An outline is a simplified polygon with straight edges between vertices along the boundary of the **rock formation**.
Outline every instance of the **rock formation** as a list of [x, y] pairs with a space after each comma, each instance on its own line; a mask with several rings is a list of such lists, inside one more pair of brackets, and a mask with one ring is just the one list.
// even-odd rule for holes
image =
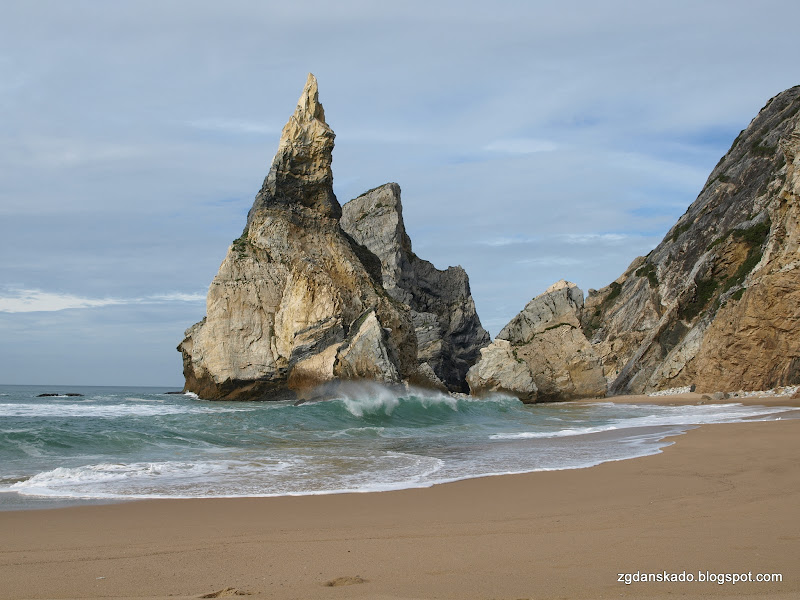
[[430, 262], [421, 259], [414, 254], [403, 221], [399, 186], [393, 182], [374, 189], [345, 204], [342, 209], [341, 225], [344, 231], [379, 258], [383, 286], [392, 298], [410, 307], [418, 345], [418, 358], [421, 370], [451, 391], [467, 392], [468, 388], [465, 381], [466, 372], [478, 359], [480, 349], [489, 343], [489, 335], [481, 326], [470, 291], [468, 276], [462, 267], [450, 267], [444, 271], [436, 269]]
[[522, 311], [507, 324], [491, 345], [482, 350], [479, 362], [469, 370], [467, 379], [473, 394], [480, 395], [489, 392], [505, 392], [515, 395], [525, 402], [562, 400], [605, 395], [606, 388], [602, 365], [582, 331], [581, 320], [584, 303], [583, 293], [575, 284], [561, 280], [529, 302]]
[[[601, 367], [610, 394], [639, 393], [695, 384], [697, 391], [734, 391], [800, 383], [800, 127], [800, 85], [771, 99], [714, 168], [697, 199], [649, 255], [637, 258], [618, 279], [599, 291], [591, 290], [581, 311], [582, 294], [572, 286], [565, 299], [561, 283], [535, 299], [504, 329], [467, 376], [474, 393], [494, 389], [511, 392], [526, 400], [596, 394]], [[550, 309], [554, 293], [563, 293]]]
[[798, 195], [800, 191], [800, 86], [789, 89], [770, 100], [714, 168], [699, 196], [651, 254], [636, 259], [619, 279], [600, 291], [590, 291], [581, 324], [604, 365], [610, 393], [637, 393], [695, 384], [698, 391], [760, 389], [800, 382], [800, 237]]
[[[429, 268], [440, 275], [434, 285], [446, 280], [443, 301], [452, 303], [450, 308], [432, 301], [429, 311], [442, 348], [457, 348], [452, 359], [430, 349], [418, 316], [407, 304], [424, 305], [424, 294], [400, 299], [386, 289], [382, 262], [368, 247], [380, 248], [366, 237], [359, 243], [340, 228], [341, 207], [333, 193], [331, 164], [334, 134], [326, 122], [314, 76], [310, 74], [296, 109], [283, 130], [273, 163], [248, 215], [245, 231], [231, 246], [208, 292], [206, 318], [188, 329], [178, 349], [183, 355], [185, 389], [207, 399], [273, 399], [305, 396], [319, 384], [346, 379], [368, 379], [390, 383], [409, 382], [431, 386], [441, 385], [437, 377], [457, 388], [453, 369], [467, 370], [471, 349], [480, 342], [459, 338], [465, 327], [477, 324], [476, 335], [483, 331], [473, 311], [464, 315], [472, 305], [465, 273], [457, 269], [452, 276]], [[423, 356], [418, 356], [417, 330], [423, 340]], [[410, 253], [410, 243], [403, 229], [403, 243]], [[398, 195], [397, 218], [402, 222]], [[425, 281], [425, 275], [415, 275], [416, 280]], [[365, 213], [364, 223], [373, 218]]]

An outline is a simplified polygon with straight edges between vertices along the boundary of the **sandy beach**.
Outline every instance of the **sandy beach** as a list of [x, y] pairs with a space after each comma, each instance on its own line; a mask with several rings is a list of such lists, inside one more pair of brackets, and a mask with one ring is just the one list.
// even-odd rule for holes
[[[661, 454], [584, 469], [493, 477], [396, 492], [279, 498], [151, 501], [49, 510], [0, 512], [0, 598], [188, 598], [248, 595], [266, 598], [484, 599], [599, 598], [798, 598], [800, 589], [797, 567], [800, 556], [800, 419], [703, 426], [678, 437]], [[700, 582], [702, 577], [779, 574], [781, 582]], [[694, 581], [623, 583], [639, 575], [693, 576]], [[681, 400], [661, 397], [652, 401], [667, 402]]]

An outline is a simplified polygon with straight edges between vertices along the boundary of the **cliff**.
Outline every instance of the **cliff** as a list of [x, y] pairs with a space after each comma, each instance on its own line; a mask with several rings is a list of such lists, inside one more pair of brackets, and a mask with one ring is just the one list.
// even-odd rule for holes
[[699, 391], [760, 389], [800, 382], [800, 266], [798, 216], [800, 133], [800, 85], [773, 97], [735, 141], [711, 173], [701, 193], [657, 247], [645, 257], [637, 258], [620, 278], [599, 292], [590, 291], [582, 325], [603, 363], [611, 393], [636, 393], [695, 384]]
[[400, 187], [393, 182], [369, 191], [344, 205], [341, 223], [342, 229], [379, 258], [383, 286], [392, 298], [409, 306], [418, 344], [418, 358], [420, 369], [437, 380], [450, 391], [467, 392], [468, 388], [465, 379], [468, 369], [478, 360], [480, 349], [490, 342], [489, 334], [481, 326], [470, 291], [468, 275], [459, 265], [443, 271], [415, 255], [403, 221]]
[[[562, 307], [573, 303], [566, 319], [543, 306], [553, 300], [554, 287], [535, 299], [504, 329], [467, 376], [473, 392], [507, 390], [528, 401], [540, 399], [568, 399], [583, 392], [567, 376], [578, 365], [590, 390], [596, 385], [598, 371], [603, 373], [610, 394], [641, 393], [694, 384], [699, 392], [763, 389], [800, 382], [800, 153], [800, 85], [773, 97], [734, 142], [713, 170], [696, 200], [651, 253], [635, 259], [623, 274], [603, 290], [590, 290], [585, 304], [574, 287], [569, 302], [561, 298]], [[558, 323], [570, 323], [570, 339], [545, 339], [549, 331], [568, 330]]]
[[[249, 212], [244, 232], [230, 247], [208, 291], [206, 317], [188, 329], [178, 349], [182, 353], [186, 390], [208, 399], [272, 399], [306, 397], [319, 385], [343, 380], [366, 379], [388, 383], [408, 382], [435, 387], [442, 385], [432, 369], [426, 369], [428, 353], [418, 356], [417, 324], [410, 306], [384, 289], [381, 260], [367, 247], [368, 238], [360, 243], [340, 228], [342, 209], [334, 193], [331, 165], [335, 134], [326, 123], [314, 76], [310, 74], [295, 111], [284, 128], [270, 170]], [[433, 314], [447, 314], [445, 331], [461, 317], [438, 305]], [[458, 385], [446, 369], [439, 371], [450, 385]], [[465, 274], [462, 280], [468, 295], [462, 301], [471, 303]]]

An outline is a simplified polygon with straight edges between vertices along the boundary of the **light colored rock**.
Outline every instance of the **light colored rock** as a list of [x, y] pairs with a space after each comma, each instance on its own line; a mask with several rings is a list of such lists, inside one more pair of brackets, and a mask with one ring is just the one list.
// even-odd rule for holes
[[518, 359], [514, 356], [514, 350], [507, 340], [497, 339], [487, 347], [480, 350], [481, 359], [468, 371], [467, 379], [472, 395], [481, 396], [493, 393], [505, 393], [515, 396], [524, 402], [531, 402], [536, 400], [538, 389], [528, 366], [524, 360]]
[[283, 128], [278, 149], [269, 172], [248, 216], [248, 226], [255, 220], [261, 209], [277, 205], [293, 205], [309, 207], [324, 217], [337, 218], [341, 215], [341, 208], [332, 190], [333, 177], [331, 166], [335, 135], [325, 121], [324, 109], [318, 98], [318, 85], [315, 77], [310, 73], [295, 112]]
[[580, 329], [569, 325], [562, 325], [537, 335], [528, 342], [517, 348], [517, 356], [525, 361], [538, 387], [537, 401], [558, 401], [582, 398], [604, 397], [606, 393], [606, 381], [603, 375], [602, 364]]
[[[296, 110], [283, 131], [278, 153], [250, 212], [244, 234], [232, 244], [208, 292], [206, 319], [188, 329], [180, 347], [184, 360], [185, 389], [208, 399], [267, 399], [305, 394], [311, 387], [335, 377], [372, 377], [386, 382], [417, 376], [417, 346], [410, 312], [391, 298], [360, 259], [358, 247], [342, 231], [337, 220], [341, 210], [333, 192], [330, 162], [333, 138], [317, 96], [316, 80], [310, 75]], [[382, 332], [381, 351], [370, 358], [364, 351], [378, 330], [362, 331], [359, 318], [369, 312], [369, 322]], [[347, 347], [348, 366], [337, 367], [341, 346]]]
[[[522, 401], [556, 401], [577, 398], [605, 396], [606, 385], [601, 362], [580, 328], [583, 294], [575, 284], [561, 280], [529, 302], [523, 310], [507, 324], [486, 351], [482, 351], [480, 361], [470, 370], [467, 379], [474, 394], [494, 387], [516, 394]], [[533, 394], [529, 392], [526, 377], [530, 379], [537, 391]]]
[[386, 383], [399, 383], [401, 378], [391, 354], [386, 332], [382, 327], [376, 316], [374, 310], [369, 310], [354, 327], [357, 327], [356, 331], [338, 351], [336, 357], [335, 373], [338, 377], [349, 380], [364, 379]]
[[583, 308], [584, 301], [582, 291], [573, 283], [562, 280], [551, 286], [543, 293], [531, 300], [520, 313], [509, 322], [501, 331], [497, 337], [501, 339], [509, 340], [515, 345], [527, 344], [536, 335], [563, 324], [575, 328], [580, 328], [580, 314]]

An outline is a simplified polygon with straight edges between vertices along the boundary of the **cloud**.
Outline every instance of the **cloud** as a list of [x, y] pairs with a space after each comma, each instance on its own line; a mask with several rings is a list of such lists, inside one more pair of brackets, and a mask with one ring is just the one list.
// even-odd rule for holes
[[598, 244], [603, 245], [619, 245], [627, 242], [634, 238], [641, 238], [641, 235], [622, 233], [567, 233], [556, 236], [558, 240], [562, 241], [567, 244], [582, 245]]
[[560, 233], [560, 234], [529, 236], [524, 235], [504, 236], [483, 240], [478, 244], [494, 247], [499, 247], [517, 245], [529, 245], [543, 243], [563, 243], [573, 245], [619, 245], [634, 239], [645, 237], [641, 234], [625, 233]]
[[567, 257], [565, 256], [538, 256], [540, 257], [520, 259], [516, 261], [516, 264], [522, 265], [543, 267], [552, 266], [570, 266], [583, 264], [585, 261], [578, 258]]
[[262, 122], [242, 119], [222, 118], [206, 118], [189, 121], [186, 123], [189, 127], [201, 130], [221, 132], [233, 134], [257, 134], [262, 135], [279, 133], [281, 129], [273, 125]]
[[518, 235], [514, 236], [503, 236], [481, 241], [479, 242], [480, 244], [494, 247], [499, 247], [520, 244], [528, 244], [537, 242], [541, 240], [541, 237], [537, 236], [531, 236]]
[[46, 168], [71, 168], [87, 164], [118, 161], [127, 161], [145, 154], [145, 150], [134, 145], [93, 139], [82, 139], [78, 137], [49, 137], [38, 135], [34, 135], [21, 139], [15, 151], [17, 160], [35, 167]]
[[551, 141], [547, 140], [531, 138], [516, 138], [514, 139], [503, 139], [494, 141], [485, 146], [485, 150], [490, 152], [504, 154], [529, 154], [543, 152], [551, 152], [557, 149], [558, 145]]
[[13, 313], [42, 312], [53, 312], [71, 309], [95, 308], [118, 305], [149, 304], [180, 302], [204, 302], [206, 298], [205, 294], [168, 293], [136, 298], [91, 298], [78, 296], [73, 294], [49, 292], [36, 289], [8, 289], [0, 298], [0, 312]]
[[[565, 277], [585, 289], [613, 282], [637, 254], [647, 254], [694, 199], [717, 160], [770, 96], [797, 83], [796, 34], [800, 3], [735, 0], [661, 4], [646, 2], [501, 3], [503, 9], [475, 0], [400, 3], [326, 2], [267, 3], [190, 0], [92, 3], [92, 19], [62, 0], [11, 3], [0, 21], [0, 250], [1, 355], [10, 356], [31, 339], [29, 360], [0, 366], [0, 380], [35, 381], [42, 376], [40, 353], [45, 346], [53, 355], [75, 359], [60, 375], [107, 382], [123, 338], [128, 355], [116, 372], [122, 381], [134, 371], [142, 383], [167, 381], [166, 371], [149, 372], [163, 362], [180, 378], [179, 358], [171, 340], [204, 314], [203, 294], [172, 295], [169, 290], [203, 290], [212, 280], [231, 240], [241, 235], [248, 207], [268, 171], [282, 127], [292, 113], [309, 69], [317, 75], [328, 121], [337, 134], [333, 168], [336, 192], [341, 202], [390, 180], [402, 185], [405, 225], [420, 256], [441, 267], [460, 264], [466, 269], [482, 321], [497, 329], [553, 282]], [[7, 336], [8, 323], [20, 324], [17, 338]], [[110, 333], [93, 347], [82, 339]]]

